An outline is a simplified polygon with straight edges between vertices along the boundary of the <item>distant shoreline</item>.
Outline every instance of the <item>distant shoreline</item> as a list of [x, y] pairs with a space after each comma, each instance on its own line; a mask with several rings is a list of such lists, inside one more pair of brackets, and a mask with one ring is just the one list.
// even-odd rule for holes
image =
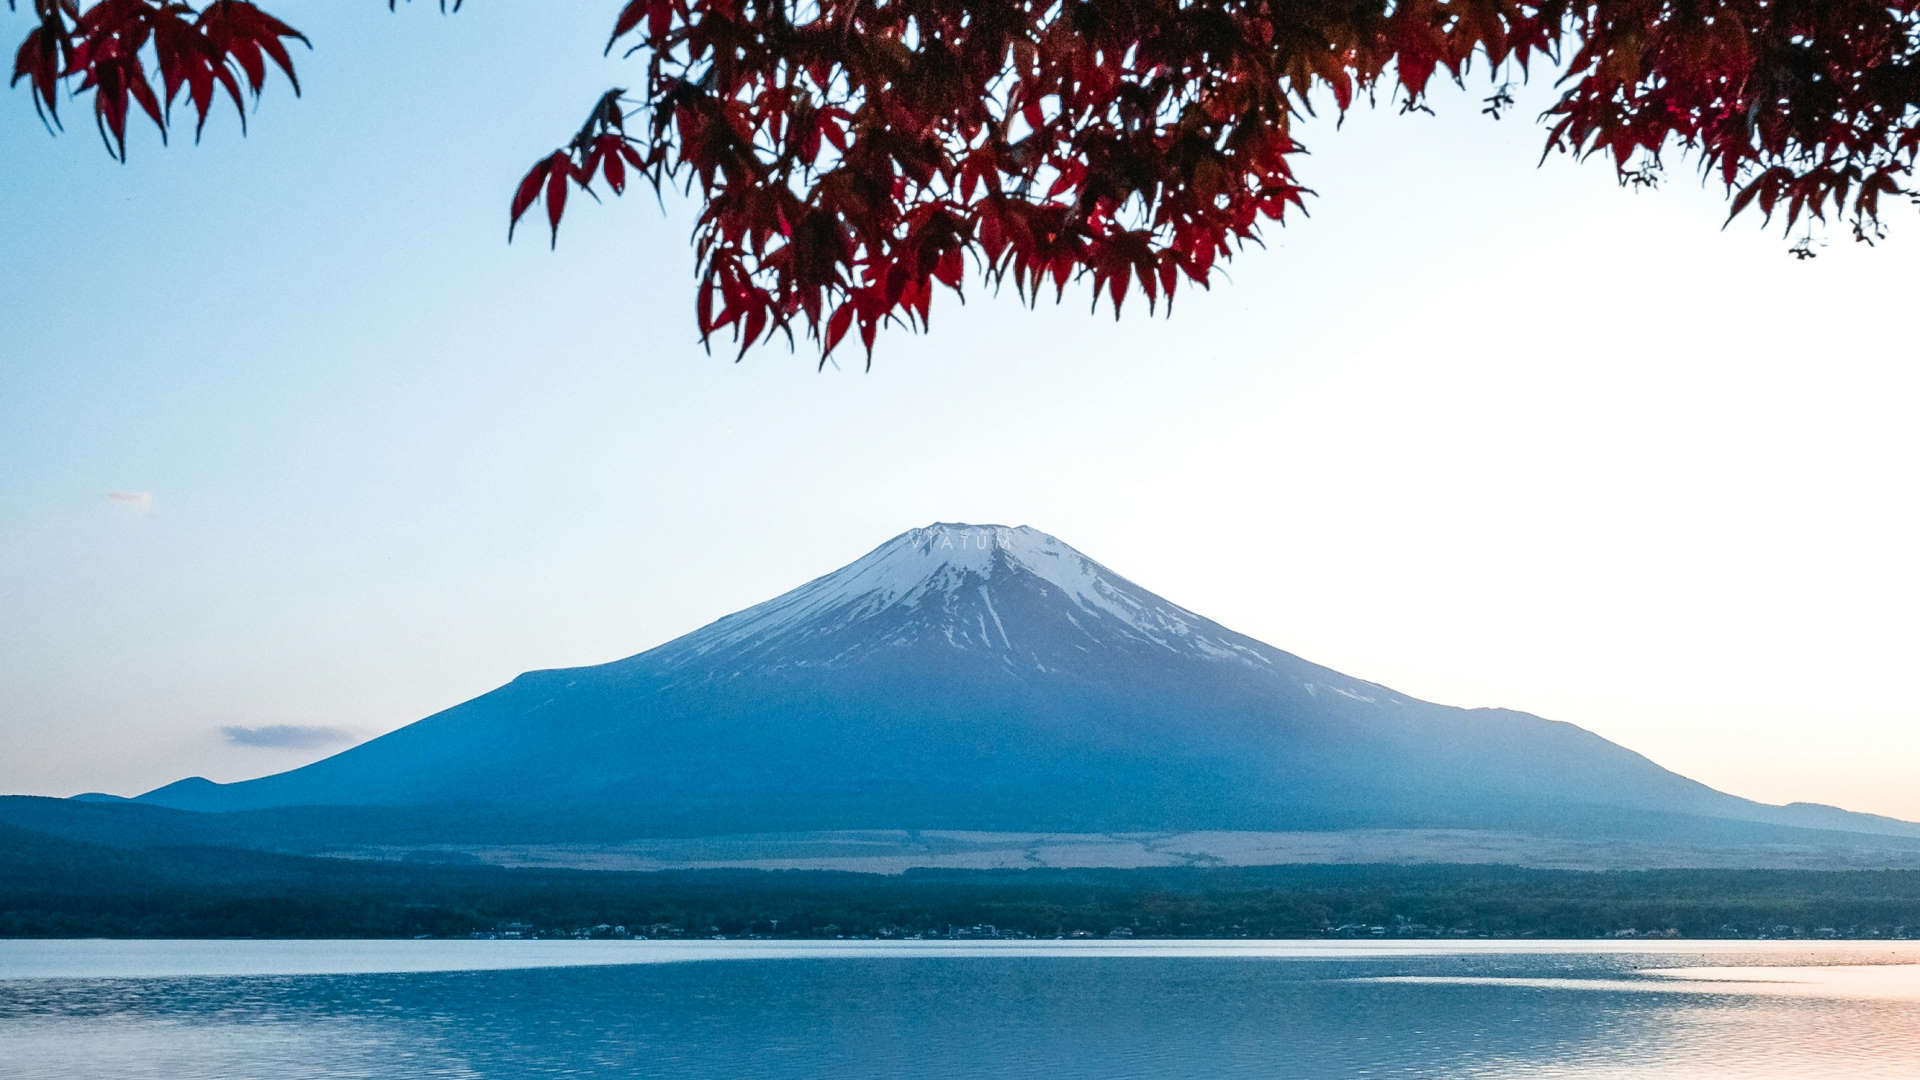
[[[1687, 959], [1751, 956], [1803, 961], [1836, 958], [1850, 965], [1920, 966], [1920, 942], [1831, 941], [1822, 943], [1718, 941], [1605, 942], [1573, 939], [1419, 942], [1175, 939], [1120, 941], [634, 941], [538, 941], [493, 942], [368, 939], [0, 939], [0, 984], [37, 979], [107, 979], [448, 973], [764, 960], [952, 959], [965, 958], [1104, 960], [1155, 959], [1256, 959], [1310, 961], [1389, 960], [1399, 958], [1580, 955]], [[1862, 953], [1876, 945], [1890, 947], [1886, 952]]]

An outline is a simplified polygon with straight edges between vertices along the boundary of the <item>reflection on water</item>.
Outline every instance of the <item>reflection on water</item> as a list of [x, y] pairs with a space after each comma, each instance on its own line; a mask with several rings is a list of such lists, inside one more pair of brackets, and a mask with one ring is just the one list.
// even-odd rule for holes
[[[1574, 945], [1386, 947], [1277, 944], [927, 947], [753, 943], [536, 951], [500, 950], [520, 962], [620, 965], [426, 971], [434, 965], [474, 968], [490, 957], [461, 943], [273, 943], [279, 950], [208, 943], [0, 943], [0, 1075], [58, 1078], [723, 1077], [947, 1078], [1296, 1077], [1610, 1078], [1912, 1077], [1920, 1072], [1920, 955], [1913, 947], [1753, 944], [1627, 949]], [[319, 963], [331, 951], [355, 974], [292, 974], [281, 969]], [[124, 965], [160, 973], [149, 977], [99, 977], [118, 948]], [[210, 967], [231, 971], [250, 957], [266, 975], [193, 975]]]
[[1920, 969], [1910, 965], [1861, 965], [1656, 968], [1642, 971], [1627, 979], [1513, 976], [1402, 975], [1367, 977], [1359, 981], [1407, 985], [1477, 985], [1579, 991], [1678, 993], [1920, 1002]]

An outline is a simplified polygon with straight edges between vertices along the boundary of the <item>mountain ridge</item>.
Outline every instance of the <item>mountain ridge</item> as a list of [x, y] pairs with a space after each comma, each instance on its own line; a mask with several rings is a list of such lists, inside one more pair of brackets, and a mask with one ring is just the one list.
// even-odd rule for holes
[[1620, 812], [1694, 815], [1768, 825], [1916, 838], [1915, 824], [1816, 806], [1771, 807], [1715, 791], [1576, 726], [1503, 709], [1453, 709], [1332, 670], [1243, 635], [1148, 591], [1048, 534], [1028, 527], [939, 523], [902, 533], [845, 566], [648, 650], [603, 665], [529, 672], [477, 698], [298, 770], [225, 786], [190, 777], [137, 797], [146, 804], [215, 811], [300, 806], [494, 805], [551, 817], [561, 833], [568, 815], [697, 833], [886, 827], [1122, 830], [1171, 828], [1512, 827]]

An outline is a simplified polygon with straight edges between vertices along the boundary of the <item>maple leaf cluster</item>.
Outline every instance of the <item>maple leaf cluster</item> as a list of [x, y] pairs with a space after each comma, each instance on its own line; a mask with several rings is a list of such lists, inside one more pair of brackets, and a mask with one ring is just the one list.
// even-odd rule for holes
[[299, 89], [286, 41], [307, 42], [303, 35], [246, 0], [217, 0], [200, 8], [166, 0], [99, 0], [83, 10], [79, 0], [31, 0], [36, 23], [16, 53], [13, 83], [26, 82], [36, 110], [46, 124], [58, 127], [63, 83], [77, 94], [90, 94], [97, 128], [111, 155], [125, 160], [127, 124], [136, 106], [158, 127], [164, 139], [170, 127], [173, 104], [184, 93], [195, 114], [197, 138], [220, 94], [224, 93], [237, 108], [244, 128], [247, 95], [257, 98], [266, 83], [268, 60], [283, 72], [297, 94]]
[[[1436, 76], [1459, 84], [1476, 61], [1497, 77], [1544, 55], [1564, 68], [1547, 149], [1610, 154], [1623, 180], [1648, 179], [1666, 148], [1680, 146], [1729, 187], [1734, 215], [1753, 202], [1770, 218], [1851, 214], [1858, 236], [1876, 235], [1880, 197], [1905, 192], [1920, 137], [1920, 23], [1913, 0], [899, 0], [627, 0], [608, 44], [647, 57], [646, 91], [636, 103], [619, 91], [602, 99], [578, 137], [534, 168], [511, 206], [514, 221], [542, 199], [557, 231], [567, 187], [603, 179], [618, 192], [628, 172], [696, 187], [703, 208], [696, 227], [698, 329], [704, 341], [728, 331], [744, 350], [778, 333], [811, 335], [824, 358], [856, 328], [870, 356], [878, 328], [892, 321], [924, 329], [937, 287], [960, 294], [969, 257], [990, 286], [1010, 280], [1026, 301], [1082, 280], [1118, 314], [1129, 292], [1169, 305], [1183, 282], [1205, 287], [1215, 266], [1304, 204], [1291, 128], [1320, 101], [1341, 112], [1384, 88], [1407, 109], [1420, 109]], [[1488, 111], [1512, 102], [1502, 89]]]
[[1915, 0], [1743, 0], [1717, 3], [1670, 0], [1610, 0], [1574, 9], [1570, 35], [1581, 44], [1563, 81], [1572, 84], [1545, 116], [1553, 122], [1548, 146], [1584, 155], [1605, 149], [1625, 176], [1640, 176], [1633, 162], [1657, 169], [1662, 150], [1671, 144], [1696, 154], [1705, 172], [1718, 178], [1732, 195], [1730, 219], [1756, 202], [1767, 221], [1784, 204], [1788, 228], [1803, 217], [1826, 222], [1828, 209], [1851, 220], [1855, 237], [1869, 241], [1878, 234], [1881, 197], [1906, 194], [1920, 146], [1920, 3]]
[[[869, 356], [882, 326], [926, 327], [936, 291], [962, 292], [969, 265], [993, 288], [1009, 281], [1027, 302], [1080, 280], [1118, 313], [1131, 292], [1155, 310], [1184, 285], [1206, 287], [1216, 266], [1304, 205], [1292, 127], [1321, 103], [1342, 113], [1384, 91], [1405, 110], [1422, 109], [1434, 78], [1461, 83], [1477, 62], [1495, 82], [1543, 56], [1560, 70], [1561, 97], [1547, 110], [1548, 152], [1610, 155], [1623, 182], [1650, 182], [1675, 147], [1727, 187], [1734, 217], [1752, 204], [1770, 221], [1848, 219], [1861, 240], [1878, 237], [1882, 199], [1907, 195], [1920, 143], [1920, 0], [608, 0], [617, 11], [606, 48], [646, 62], [640, 89], [604, 93], [572, 140], [538, 160], [513, 193], [512, 225], [541, 205], [553, 241], [574, 190], [622, 192], [637, 181], [698, 191], [696, 324], [703, 341], [729, 334], [744, 351], [777, 335], [812, 338], [823, 360], [856, 331]], [[91, 94], [103, 138], [123, 157], [126, 119], [135, 104], [166, 131], [168, 108], [184, 88], [202, 123], [217, 93], [260, 92], [268, 57], [293, 78], [283, 42], [304, 38], [243, 0], [194, 5], [163, 0], [32, 0], [39, 22], [19, 51], [14, 78], [54, 122], [59, 84]], [[1496, 115], [1513, 101], [1502, 85], [1485, 110]]]

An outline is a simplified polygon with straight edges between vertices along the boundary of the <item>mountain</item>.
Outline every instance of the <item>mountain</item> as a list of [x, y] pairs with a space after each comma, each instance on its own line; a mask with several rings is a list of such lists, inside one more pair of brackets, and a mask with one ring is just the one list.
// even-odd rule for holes
[[937, 524], [899, 535], [846, 567], [641, 654], [601, 666], [532, 672], [477, 698], [306, 767], [234, 785], [187, 779], [140, 796], [138, 802], [177, 809], [226, 812], [326, 806], [465, 839], [762, 833], [879, 828], [1086, 832], [1420, 827], [1675, 835], [1763, 843], [1787, 829], [1920, 838], [1920, 826], [1817, 806], [1771, 807], [1717, 792], [1578, 727], [1508, 710], [1441, 707], [1322, 667], [1247, 637], [1150, 593], [1051, 536], [1027, 527]]

